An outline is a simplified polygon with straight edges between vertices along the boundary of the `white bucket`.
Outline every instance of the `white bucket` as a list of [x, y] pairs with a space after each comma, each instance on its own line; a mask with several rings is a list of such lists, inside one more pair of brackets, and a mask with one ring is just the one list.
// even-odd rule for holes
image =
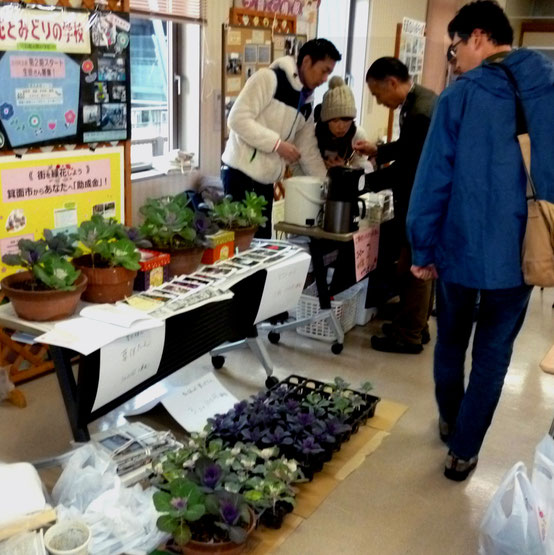
[[89, 528], [85, 523], [75, 520], [73, 521], [70, 520], [66, 521], [61, 521], [49, 528], [46, 532], [44, 536], [45, 547], [51, 555], [88, 555], [88, 547], [91, 537], [91, 532]]
[[317, 224], [324, 200], [324, 188], [325, 180], [321, 178], [310, 176], [297, 176], [284, 180], [283, 184], [285, 188], [285, 222], [304, 226]]

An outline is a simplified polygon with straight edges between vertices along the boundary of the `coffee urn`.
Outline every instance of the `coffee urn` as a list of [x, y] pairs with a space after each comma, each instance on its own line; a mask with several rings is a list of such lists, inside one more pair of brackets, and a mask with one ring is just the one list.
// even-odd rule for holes
[[324, 212], [324, 222], [323, 229], [328, 232], [339, 233], [349, 233], [358, 230], [359, 219], [365, 217], [366, 208], [365, 202], [358, 197], [364, 193], [365, 175], [363, 169], [336, 166], [328, 169], [328, 189]]

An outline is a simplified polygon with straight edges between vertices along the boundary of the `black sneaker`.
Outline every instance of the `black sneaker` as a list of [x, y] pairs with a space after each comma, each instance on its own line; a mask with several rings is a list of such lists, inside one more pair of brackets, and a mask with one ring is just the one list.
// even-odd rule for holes
[[423, 346], [420, 344], [405, 343], [390, 337], [385, 337], [371, 336], [371, 344], [373, 349], [384, 352], [407, 354], [420, 354], [423, 350]]
[[[384, 323], [381, 329], [383, 334], [388, 337], [394, 337], [394, 327], [392, 323]], [[428, 331], [423, 331], [421, 335], [421, 342], [423, 346], [429, 343], [431, 339]]]
[[468, 476], [476, 467], [478, 460], [477, 456], [473, 457], [468, 460], [464, 460], [459, 458], [449, 450], [445, 463], [444, 476], [451, 480], [460, 482], [465, 480]]
[[439, 434], [440, 438], [445, 444], [449, 442], [451, 432], [449, 424], [444, 420], [440, 416], [439, 418], [439, 423], [438, 421], [439, 430]]

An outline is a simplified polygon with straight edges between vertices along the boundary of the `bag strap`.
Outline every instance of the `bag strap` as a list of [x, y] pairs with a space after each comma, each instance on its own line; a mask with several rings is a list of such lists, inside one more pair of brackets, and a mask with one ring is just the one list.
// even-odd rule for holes
[[500, 62], [495, 64], [503, 70], [508, 78], [513, 87], [515, 94], [516, 118], [516, 138], [518, 141], [528, 181], [527, 193], [528, 197], [537, 200], [537, 192], [531, 174], [531, 143], [529, 134], [527, 121], [518, 84], [511, 70], [504, 63]]

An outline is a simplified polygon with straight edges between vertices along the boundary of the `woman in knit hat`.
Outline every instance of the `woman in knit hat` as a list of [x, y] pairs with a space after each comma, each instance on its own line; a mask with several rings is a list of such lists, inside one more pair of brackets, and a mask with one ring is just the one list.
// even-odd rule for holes
[[352, 145], [359, 140], [367, 140], [365, 132], [362, 128], [358, 128], [354, 122], [357, 113], [354, 96], [351, 90], [340, 76], [333, 76], [329, 82], [329, 89], [324, 95], [321, 107], [319, 120], [316, 126], [316, 135], [321, 154], [327, 167], [348, 164], [353, 167], [368, 167], [367, 157], [354, 152]]

